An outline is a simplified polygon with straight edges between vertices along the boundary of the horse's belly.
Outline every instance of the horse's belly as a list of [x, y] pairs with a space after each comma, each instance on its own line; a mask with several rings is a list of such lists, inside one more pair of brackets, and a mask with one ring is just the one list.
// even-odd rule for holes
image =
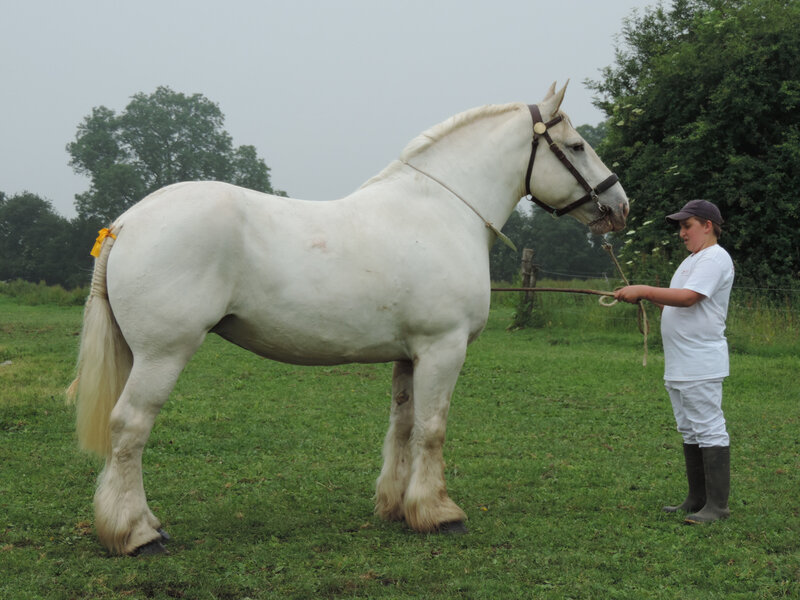
[[226, 317], [211, 330], [225, 339], [260, 356], [278, 361], [303, 365], [328, 365], [358, 362], [363, 363], [386, 362], [405, 359], [408, 355], [406, 345], [394, 335], [376, 335], [376, 331], [369, 332], [349, 331], [340, 322], [334, 327], [310, 320], [303, 325], [280, 321], [270, 325], [262, 325], [231, 315]]

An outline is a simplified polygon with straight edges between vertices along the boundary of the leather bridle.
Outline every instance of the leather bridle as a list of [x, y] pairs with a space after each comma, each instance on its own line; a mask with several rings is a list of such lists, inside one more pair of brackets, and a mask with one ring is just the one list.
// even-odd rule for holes
[[[533, 122], [533, 136], [531, 152], [525, 180], [526, 193], [530, 200], [555, 217], [559, 217], [572, 211], [586, 203], [592, 201], [596, 203], [599, 210], [604, 214], [610, 211], [609, 207], [600, 204], [598, 196], [618, 182], [618, 176], [613, 173], [593, 188], [578, 171], [563, 152], [553, 140], [548, 131], [552, 127], [563, 120], [563, 116], [559, 115], [547, 122], [543, 121], [538, 105], [533, 104], [529, 106]], [[531, 179], [538, 142], [542, 136], [547, 142], [550, 149], [571, 173], [586, 192], [584, 196], [564, 207], [556, 209], [546, 204], [534, 196], [531, 191]]]

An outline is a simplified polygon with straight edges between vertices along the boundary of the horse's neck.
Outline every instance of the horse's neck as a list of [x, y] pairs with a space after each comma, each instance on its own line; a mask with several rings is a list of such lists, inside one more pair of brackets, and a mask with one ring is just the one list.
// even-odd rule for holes
[[499, 228], [503, 226], [524, 192], [524, 180], [526, 164], [529, 156], [532, 133], [529, 114], [515, 105], [509, 105], [506, 110], [480, 117], [469, 123], [453, 130], [417, 153], [404, 153], [403, 160], [444, 184], [478, 212], [485, 219]]

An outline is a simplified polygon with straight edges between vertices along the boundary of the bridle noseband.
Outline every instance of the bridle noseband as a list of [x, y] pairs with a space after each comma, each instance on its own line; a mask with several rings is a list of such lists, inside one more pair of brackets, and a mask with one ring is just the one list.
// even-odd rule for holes
[[[531, 153], [525, 179], [526, 194], [530, 200], [555, 217], [559, 217], [572, 211], [590, 201], [594, 201], [602, 213], [609, 212], [609, 208], [599, 203], [599, 195], [610, 188], [618, 182], [618, 176], [613, 173], [595, 187], [593, 189], [569, 160], [564, 153], [553, 140], [548, 131], [552, 127], [563, 120], [564, 116], [560, 115], [545, 123], [542, 118], [538, 105], [533, 104], [529, 106], [533, 122], [533, 135]], [[544, 203], [533, 195], [530, 188], [530, 183], [538, 142], [542, 136], [547, 142], [550, 149], [571, 173], [586, 192], [584, 196], [562, 208], [556, 209]]]

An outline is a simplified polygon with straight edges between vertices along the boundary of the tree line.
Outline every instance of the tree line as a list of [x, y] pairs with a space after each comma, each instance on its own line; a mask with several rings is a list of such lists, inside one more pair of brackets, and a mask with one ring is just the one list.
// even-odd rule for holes
[[800, 212], [797, 197], [800, 173], [800, 2], [794, 0], [674, 0], [669, 7], [661, 5], [626, 19], [616, 54], [616, 64], [603, 70], [601, 79], [588, 83], [599, 95], [597, 104], [607, 115], [606, 137], [598, 150], [603, 159], [619, 173], [632, 204], [623, 246], [623, 259], [646, 278], [668, 277], [686, 251], [662, 216], [678, 210], [687, 200], [702, 197], [718, 204], [725, 220], [721, 242], [735, 260], [737, 282], [772, 288], [795, 288], [800, 275]]
[[150, 95], [136, 94], [120, 115], [103, 106], [95, 108], [78, 126], [75, 140], [67, 145], [71, 165], [76, 172], [86, 175], [90, 181], [89, 189], [75, 197], [76, 217], [70, 220], [59, 215], [49, 201], [29, 192], [9, 196], [0, 191], [0, 281], [17, 279], [61, 285], [70, 288], [86, 285], [90, 279], [92, 259], [87, 252], [99, 229], [106, 226], [136, 202], [152, 192], [168, 184], [189, 180], [222, 180], [263, 192], [286, 195], [272, 187], [269, 168], [253, 146], [233, 146], [231, 136], [224, 130], [224, 117], [219, 107], [201, 94], [185, 95], [163, 86]]
[[[602, 70], [600, 80], [585, 82], [597, 93], [595, 103], [607, 117], [598, 127], [580, 126], [579, 131], [620, 177], [632, 203], [627, 230], [610, 238], [633, 280], [664, 283], [685, 251], [663, 216], [680, 208], [688, 199], [707, 198], [719, 205], [726, 220], [721, 241], [734, 258], [738, 281], [776, 288], [796, 287], [800, 274], [800, 210], [795, 195], [800, 185], [800, 61], [800, 3], [795, 0], [672, 0], [626, 18], [617, 46], [615, 64]], [[89, 178], [89, 189], [75, 198], [77, 216], [70, 221], [58, 215], [48, 201], [28, 192], [9, 197], [0, 191], [0, 280], [21, 279], [74, 286], [87, 283], [92, 263], [86, 251], [97, 231], [149, 192], [176, 181], [204, 179], [222, 180], [269, 193], [284, 194], [272, 188], [269, 169], [251, 145], [234, 148], [218, 106], [199, 94], [188, 96], [160, 86], [152, 95], [136, 94], [121, 114], [99, 106], [78, 125], [75, 140], [67, 146], [72, 167]], [[533, 247], [538, 266], [548, 272], [590, 276], [611, 275], [613, 265], [600, 247], [601, 242], [569, 217], [555, 221], [538, 209], [515, 211], [503, 230], [520, 247]], [[511, 281], [517, 274], [520, 256], [498, 243], [490, 254], [493, 280]]]

